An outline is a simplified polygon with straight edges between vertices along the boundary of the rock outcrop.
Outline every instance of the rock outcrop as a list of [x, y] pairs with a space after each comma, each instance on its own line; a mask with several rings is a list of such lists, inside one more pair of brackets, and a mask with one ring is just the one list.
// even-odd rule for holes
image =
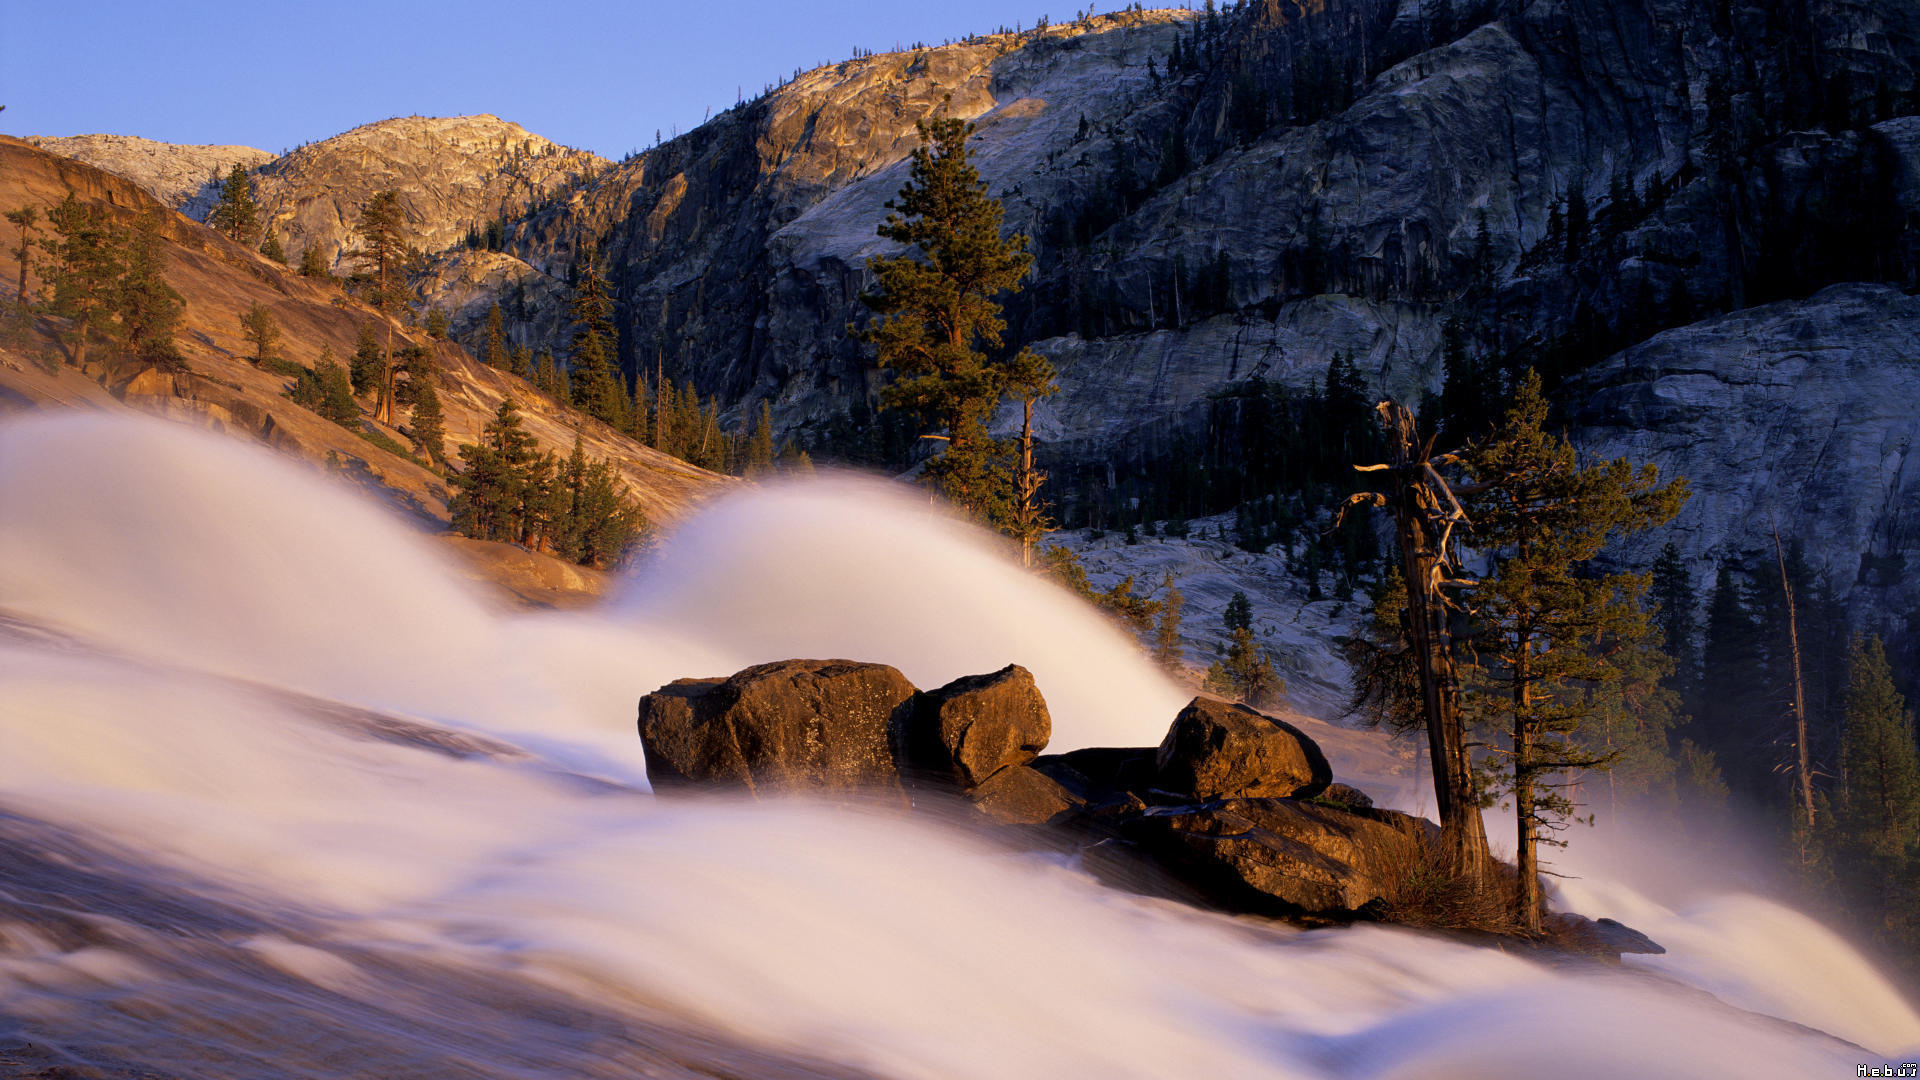
[[1155, 786], [1172, 795], [1201, 802], [1223, 798], [1310, 798], [1324, 791], [1331, 780], [1331, 769], [1317, 746], [1296, 728], [1244, 706], [1197, 696], [1175, 719], [1155, 756]]
[[319, 248], [329, 265], [342, 270], [342, 257], [357, 244], [357, 221], [362, 208], [375, 192], [398, 190], [412, 245], [426, 252], [442, 252], [464, 243], [469, 231], [520, 219], [581, 186], [610, 163], [594, 154], [564, 147], [489, 114], [449, 118], [403, 117], [372, 123], [293, 150], [257, 171], [256, 192], [264, 223], [276, 231], [285, 250], [296, 259], [309, 248]]
[[1408, 870], [1421, 862], [1422, 847], [1438, 826], [1402, 813], [1380, 810], [1354, 811], [1293, 799], [1236, 798], [1196, 805], [1156, 808], [1127, 821], [1124, 832], [1161, 862], [1184, 871], [1183, 877], [1234, 908], [1272, 913], [1356, 914], [1391, 899]]
[[1442, 322], [1459, 315], [1479, 348], [1496, 352], [1539, 341], [1602, 353], [1705, 311], [1809, 290], [1866, 273], [1899, 275], [1900, 211], [1920, 55], [1920, 11], [1901, 0], [1863, 0], [1816, 16], [1698, 0], [1413, 4], [1376, 0], [1304, 7], [1262, 0], [1221, 15], [1130, 11], [823, 66], [608, 171], [594, 186], [515, 225], [508, 251], [548, 275], [593, 244], [617, 262], [626, 362], [650, 370], [655, 355], [729, 402], [771, 400], [786, 431], [816, 430], [869, 390], [867, 361], [843, 328], [859, 316], [866, 257], [890, 250], [873, 232], [903, 178], [916, 122], [940, 109], [977, 122], [976, 160], [1013, 226], [1035, 238], [1035, 277], [1008, 310], [1014, 335], [1051, 356], [1063, 391], [1040, 407], [1039, 430], [1053, 455], [1099, 456], [1148, 426], [1180, 422], [1224, 381], [1265, 374], [1304, 387], [1338, 350], [1356, 358], [1372, 384], [1412, 401], [1439, 384]]
[[755, 793], [801, 789], [899, 791], [901, 766], [893, 751], [913, 710], [916, 690], [900, 672], [886, 665], [837, 660], [791, 660], [754, 666], [725, 679], [681, 679], [641, 698], [638, 723], [651, 783], [660, 792], [693, 787], [741, 788]]
[[728, 678], [681, 679], [642, 697], [637, 720], [651, 782], [662, 795], [694, 790], [903, 794], [916, 806], [941, 807], [963, 799], [991, 825], [1050, 828], [1054, 844], [1099, 846], [1102, 860], [1124, 858], [1123, 849], [1162, 868], [1188, 889], [1235, 910], [1345, 918], [1372, 912], [1418, 862], [1433, 826], [1400, 813], [1367, 808], [1368, 799], [1349, 788], [1343, 805], [1308, 800], [1329, 785], [1325, 758], [1311, 740], [1288, 725], [1245, 708], [1197, 698], [1176, 718], [1161, 748], [1095, 748], [1036, 758], [1049, 733], [1045, 705], [1028, 671], [1016, 665], [920, 693], [890, 666], [843, 661], [790, 660], [746, 669]]
[[1663, 543], [1673, 542], [1682, 552], [1704, 599], [1719, 559], [1773, 558], [1772, 526], [1803, 547], [1807, 561], [1852, 609], [1903, 614], [1920, 606], [1920, 580], [1902, 568], [1920, 554], [1920, 480], [1907, 476], [1906, 465], [1920, 437], [1920, 298], [1886, 286], [1852, 285], [1829, 288], [1809, 299], [1761, 306], [1661, 334], [1588, 370], [1571, 387], [1577, 444], [1593, 458], [1626, 457], [1688, 479], [1693, 496], [1669, 526], [1623, 543], [1614, 555], [1629, 565], [1648, 566]]
[[1030, 672], [1016, 664], [990, 674], [963, 677], [919, 696], [906, 753], [914, 766], [970, 792], [1003, 770], [1025, 765], [1035, 758], [1051, 738], [1051, 721], [1044, 701]]
[[1038, 825], [1059, 823], [1086, 806], [1085, 800], [1046, 774], [1027, 766], [1012, 766], [999, 770], [969, 793], [972, 802], [990, 821], [1005, 825]]
[[220, 183], [235, 163], [251, 171], [275, 159], [275, 155], [252, 147], [232, 145], [182, 145], [123, 135], [90, 134], [59, 137], [30, 137], [23, 140], [46, 151], [81, 162], [129, 180], [161, 202], [197, 220], [204, 220], [218, 198]]

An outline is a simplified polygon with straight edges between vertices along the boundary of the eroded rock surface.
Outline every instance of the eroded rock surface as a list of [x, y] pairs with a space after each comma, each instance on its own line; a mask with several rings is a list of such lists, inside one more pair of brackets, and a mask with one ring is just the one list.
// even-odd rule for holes
[[908, 718], [916, 690], [898, 670], [885, 665], [839, 660], [790, 660], [750, 667], [728, 678], [682, 679], [640, 699], [639, 728], [651, 782], [658, 793], [701, 786], [758, 792], [802, 789], [855, 790], [859, 789], [900, 790], [899, 764], [893, 750], [898, 729]]
[[942, 776], [964, 789], [974, 789], [1000, 771], [1030, 763], [1046, 745], [1051, 735], [1051, 721], [1044, 701], [1029, 671], [1017, 664], [989, 674], [963, 677], [921, 695], [906, 735], [908, 756], [916, 768]]
[[1437, 827], [1408, 815], [1382, 810], [1350, 811], [1294, 799], [1232, 799], [1218, 802], [1150, 810], [1129, 823], [1126, 832], [1159, 860], [1183, 870], [1187, 879], [1233, 906], [1278, 913], [1355, 914], [1388, 899], [1402, 876], [1419, 861], [1420, 846]]
[[1318, 747], [1298, 729], [1244, 706], [1196, 696], [1175, 719], [1155, 756], [1155, 784], [1164, 793], [1199, 801], [1230, 797], [1258, 798], [1311, 797], [1323, 791], [1331, 781], [1331, 769]]

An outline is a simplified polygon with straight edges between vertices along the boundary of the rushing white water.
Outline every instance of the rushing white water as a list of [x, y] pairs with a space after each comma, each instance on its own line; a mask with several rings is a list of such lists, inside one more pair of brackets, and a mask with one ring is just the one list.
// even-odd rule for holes
[[1920, 1017], [1864, 959], [1811, 919], [1754, 895], [1662, 895], [1613, 866], [1561, 886], [1564, 903], [1639, 926], [1672, 950], [1617, 971], [1563, 968], [1385, 927], [1304, 933], [1113, 892], [1050, 860], [1004, 851], [954, 826], [801, 802], [653, 802], [633, 726], [634, 699], [663, 682], [795, 654], [888, 660], [923, 686], [1017, 660], [1033, 670], [1056, 716], [1056, 747], [1153, 742], [1181, 700], [1126, 639], [910, 496], [845, 479], [734, 496], [688, 524], [601, 612], [502, 616], [468, 593], [427, 540], [355, 495], [264, 451], [157, 424], [59, 416], [0, 426], [0, 896], [0, 1056], [30, 1044], [54, 1061], [128, 1062], [185, 1075], [693, 1075], [701, 1065], [745, 1075], [1256, 1077], [1834, 1075], [1920, 1047]]

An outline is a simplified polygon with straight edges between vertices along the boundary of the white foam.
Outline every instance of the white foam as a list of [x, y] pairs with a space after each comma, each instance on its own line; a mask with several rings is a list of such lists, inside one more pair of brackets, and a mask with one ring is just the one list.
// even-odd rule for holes
[[[307, 933], [257, 931], [243, 943], [276, 970], [362, 999], [382, 993], [379, 973], [329, 953], [329, 946], [404, 949], [575, 992], [603, 1006], [664, 1005], [760, 1042], [826, 1055], [896, 1077], [1129, 1076], [1342, 1077], [1440, 1075], [1813, 1075], [1852, 1068], [1857, 1050], [1735, 1007], [1815, 1027], [1882, 1053], [1920, 1044], [1914, 1010], [1841, 939], [1768, 899], [1702, 893], [1681, 904], [1601, 873], [1562, 885], [1563, 900], [1635, 923], [1673, 951], [1624, 974], [1553, 969], [1497, 952], [1383, 927], [1300, 933], [1116, 893], [1052, 862], [990, 848], [948, 826], [803, 803], [656, 802], [642, 793], [632, 708], [637, 695], [677, 676], [723, 674], [748, 662], [800, 654], [889, 660], [923, 686], [1016, 660], [1035, 670], [1057, 718], [1056, 746], [1155, 742], [1181, 699], [1122, 634], [1005, 561], [1000, 549], [898, 492], [839, 479], [728, 498], [680, 532], [607, 611], [525, 618], [491, 614], [415, 532], [315, 474], [262, 452], [154, 424], [60, 418], [0, 426], [0, 610], [77, 633], [85, 648], [0, 643], [0, 799], [8, 808], [140, 854], [171, 889], [213, 887]], [[504, 738], [524, 754], [459, 756], [369, 733], [287, 696], [287, 690], [402, 711], [422, 723]], [[8, 1009], [30, 1016], [40, 987], [141, 978], [142, 966], [86, 949], [67, 959], [43, 951], [0, 959]]]

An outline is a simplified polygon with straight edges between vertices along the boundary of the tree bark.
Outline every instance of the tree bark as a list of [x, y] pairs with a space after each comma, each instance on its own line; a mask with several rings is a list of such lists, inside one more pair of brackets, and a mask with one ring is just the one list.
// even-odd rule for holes
[[1393, 491], [1391, 495], [1408, 597], [1410, 644], [1418, 668], [1438, 813], [1451, 873], [1482, 880], [1491, 857], [1478, 803], [1459, 705], [1457, 675], [1449, 646], [1448, 604], [1438, 590], [1447, 559], [1445, 513], [1410, 411], [1395, 402], [1382, 402], [1378, 408], [1388, 438]]
[[1523, 639], [1519, 646], [1519, 659], [1514, 669], [1514, 721], [1513, 725], [1514, 781], [1512, 794], [1516, 823], [1516, 857], [1520, 881], [1516, 904], [1516, 915], [1522, 927], [1529, 931], [1538, 932], [1541, 924], [1541, 895], [1534, 815], [1534, 776], [1533, 753], [1534, 729], [1530, 716], [1529, 666], [1527, 662], [1528, 642]]

